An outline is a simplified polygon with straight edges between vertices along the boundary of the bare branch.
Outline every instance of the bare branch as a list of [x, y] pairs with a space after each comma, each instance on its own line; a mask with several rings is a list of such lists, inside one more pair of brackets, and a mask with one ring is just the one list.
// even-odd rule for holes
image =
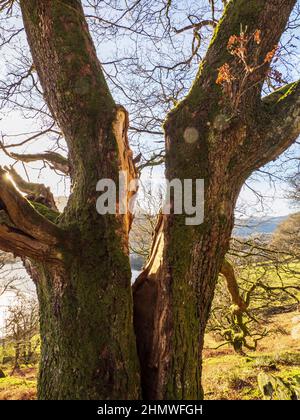
[[238, 307], [238, 311], [242, 312], [246, 311], [248, 305], [247, 304], [240, 295], [239, 287], [237, 281], [235, 274], [234, 269], [232, 265], [229, 261], [228, 259], [225, 259], [221, 268], [220, 274], [221, 273], [225, 278], [227, 283], [227, 287], [232, 299], [233, 304], [234, 304]]
[[57, 133], [55, 134], [61, 135], [61, 133], [53, 129], [53, 128], [55, 125], [55, 123], [51, 123], [53, 124], [48, 128], [33, 135], [17, 143], [15, 143], [9, 144], [4, 146], [3, 137], [2, 140], [2, 144], [5, 148], [5, 150], [12, 148], [19, 147], [24, 145], [46, 134], [50, 132]]
[[66, 175], [68, 175], [70, 171], [68, 159], [59, 154], [55, 152], [49, 151], [43, 153], [29, 154], [20, 154], [12, 152], [7, 151], [5, 146], [0, 141], [0, 146], [6, 155], [15, 160], [27, 163], [38, 161], [42, 161], [50, 166], [50, 168], [61, 172]]
[[40, 242], [30, 236], [23, 233], [18, 229], [3, 223], [3, 219], [1, 214], [2, 210], [0, 213], [0, 248], [4, 251], [12, 253], [16, 256], [24, 257], [28, 257], [37, 260], [45, 261], [54, 260], [58, 260], [59, 256], [57, 252], [50, 246]]
[[212, 20], [203, 20], [203, 21], [195, 23], [193, 23], [184, 27], [180, 29], [174, 29], [177, 34], [181, 33], [185, 31], [190, 30], [192, 29], [197, 31], [206, 26], [212, 26], [214, 29], [217, 25], [217, 22], [216, 22]]
[[13, 6], [15, 2], [15, 0], [0, 0], [0, 11], [2, 11], [6, 10], [6, 14], [10, 14], [12, 10]]

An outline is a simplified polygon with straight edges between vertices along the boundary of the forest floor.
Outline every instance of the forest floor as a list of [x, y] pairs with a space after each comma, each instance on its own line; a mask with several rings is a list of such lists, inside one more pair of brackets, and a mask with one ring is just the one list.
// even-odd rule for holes
[[[300, 312], [296, 311], [269, 316], [269, 324], [275, 332], [263, 339], [258, 346], [255, 352], [249, 351], [246, 356], [237, 355], [230, 347], [222, 347], [217, 350], [213, 350], [218, 344], [211, 335], [207, 335], [205, 344], [203, 374], [203, 383], [205, 391], [205, 399], [230, 399], [235, 400], [262, 399], [257, 383], [257, 375], [262, 371], [267, 372], [286, 380], [295, 375], [300, 375]], [[21, 367], [21, 371], [11, 375], [11, 365], [2, 365], [2, 370], [7, 376], [0, 380], [0, 400], [31, 400], [36, 398], [36, 382], [37, 366]]]
[[268, 320], [268, 328], [274, 330], [270, 335], [266, 337], [259, 343], [255, 352], [247, 351], [247, 356], [242, 356], [235, 353], [233, 349], [225, 346], [215, 350], [211, 349], [220, 344], [210, 335], [206, 336], [204, 355], [203, 372], [203, 384], [205, 392], [205, 399], [213, 400], [217, 399], [236, 400], [244, 400], [263, 399], [258, 387], [257, 377], [260, 372], [267, 372], [288, 382], [290, 378], [300, 374], [300, 311], [294, 311], [292, 312], [279, 314], [270, 316]]
[[11, 376], [11, 366], [7, 365], [3, 365], [2, 368], [3, 372], [8, 376], [0, 379], [0, 400], [32, 400], [36, 399], [36, 384], [37, 368], [36, 366], [28, 367], [21, 367], [21, 371], [15, 373]]

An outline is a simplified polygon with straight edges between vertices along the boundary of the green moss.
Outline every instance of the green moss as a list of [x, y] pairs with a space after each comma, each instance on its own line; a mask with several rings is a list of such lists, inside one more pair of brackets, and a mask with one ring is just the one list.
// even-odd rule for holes
[[60, 213], [51, 209], [44, 205], [40, 203], [32, 201], [30, 201], [31, 205], [35, 208], [35, 210], [47, 219], [53, 223], [57, 223]]
[[263, 99], [263, 103], [266, 104], [271, 105], [275, 105], [279, 103], [281, 101], [285, 99], [294, 92], [297, 87], [298, 87], [300, 82], [294, 82], [289, 84], [288, 84], [276, 90], [271, 94], [267, 96]]
[[[43, 280], [39, 282], [38, 291], [41, 309], [42, 363], [39, 384], [39, 398], [49, 398], [48, 382], [56, 384], [51, 394], [55, 399], [70, 398], [74, 399], [99, 398], [138, 398], [139, 392], [138, 366], [132, 322], [132, 302], [130, 282], [131, 275], [128, 256], [122, 249], [118, 232], [119, 225], [113, 216], [99, 217], [94, 209], [88, 206], [77, 212], [78, 222], [77, 231], [72, 241], [74, 248], [71, 253], [64, 253], [64, 293], [58, 299], [52, 286], [52, 273], [41, 266]], [[50, 373], [44, 358], [51, 359], [53, 364]], [[113, 381], [109, 382], [111, 376]]]
[[0, 390], [6, 389], [4, 390], [6, 390], [12, 387], [24, 388], [24, 389], [28, 388], [32, 388], [36, 386], [36, 381], [23, 379], [12, 376], [8, 376], [5, 378], [0, 379]]
[[[73, 176], [74, 188], [67, 207], [59, 222], [70, 234], [70, 249], [63, 251], [63, 266], [58, 268], [47, 265], [39, 265], [40, 280], [37, 286], [41, 312], [41, 365], [39, 381], [39, 397], [49, 399], [100, 399], [134, 399], [139, 397], [139, 370], [132, 319], [131, 272], [125, 244], [126, 237], [121, 219], [108, 215], [100, 218], [95, 209], [96, 195], [95, 187], [98, 180], [105, 177], [116, 180], [118, 176], [118, 147], [111, 127], [116, 108], [108, 89], [85, 24], [80, 1], [53, 0], [47, 9], [41, 7], [42, 2], [38, 2], [37, 11], [32, 10], [32, 0], [26, 0], [26, 6], [33, 13], [45, 14], [51, 22], [51, 37], [48, 41], [50, 50], [58, 58], [56, 72], [51, 75], [51, 81], [61, 94], [56, 97], [58, 112], [69, 114], [66, 140], [72, 142], [70, 151], [74, 172]], [[42, 25], [35, 26], [35, 18], [28, 32], [35, 43], [41, 39], [40, 33]], [[56, 222], [57, 216], [43, 206], [31, 203], [42, 215]], [[45, 57], [41, 56], [43, 49], [39, 48], [36, 54], [41, 65], [45, 65]]]
[[[80, 95], [89, 99], [86, 103], [85, 112], [92, 116], [100, 115], [99, 110], [103, 112], [103, 108], [108, 110], [113, 108], [115, 104], [108, 88], [104, 75], [99, 66], [95, 51], [91, 52], [94, 48], [88, 32], [83, 22], [84, 19], [81, 8], [77, 1], [72, 1], [73, 4], [71, 8], [69, 2], [64, 2], [56, 0], [52, 2], [51, 9], [53, 24], [55, 31], [55, 42], [57, 50], [61, 49], [65, 57], [69, 57], [69, 65], [65, 67], [60, 76], [60, 83], [62, 88], [69, 93], [69, 101], [74, 102], [74, 95], [80, 104]], [[88, 43], [91, 46], [87, 47]]]

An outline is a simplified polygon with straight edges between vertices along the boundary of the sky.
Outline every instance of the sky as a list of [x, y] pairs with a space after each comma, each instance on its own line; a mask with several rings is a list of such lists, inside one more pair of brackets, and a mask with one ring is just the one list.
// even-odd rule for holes
[[[272, 216], [279, 216], [286, 215], [294, 211], [294, 209], [289, 201], [285, 198], [287, 188], [286, 184], [277, 180], [275, 183], [270, 184], [267, 177], [256, 180], [252, 180], [247, 183], [251, 188], [246, 186], [242, 189], [237, 207], [242, 209], [248, 216], [266, 214]], [[5, 114], [1, 112], [0, 127], [0, 134], [9, 135], [8, 142], [16, 142], [28, 136], [19, 136], [20, 133], [29, 133], [38, 130], [40, 123], [38, 119], [27, 119], [16, 109], [10, 109]], [[69, 194], [69, 182], [56, 174], [47, 168], [39, 172], [40, 163], [26, 165], [27, 172], [32, 182], [42, 182], [50, 187], [55, 196], [65, 196]], [[111, 41], [105, 41], [98, 47], [100, 59], [105, 60], [113, 55], [113, 49], [118, 48], [118, 54], [122, 54], [122, 50], [128, 51], [132, 41], [129, 40], [123, 41], [119, 37], [116, 42]], [[288, 75], [289, 80], [295, 80], [299, 77], [300, 63], [300, 45], [296, 35], [300, 35], [295, 32], [294, 44], [299, 47], [296, 53], [288, 57], [289, 62]], [[47, 138], [40, 137], [38, 141], [15, 150], [15, 152], [24, 153], [31, 153], [42, 152], [49, 149], [49, 143]], [[0, 56], [0, 77], [6, 74], [7, 69], [20, 53], [6, 49], [4, 54]], [[154, 184], [159, 184], [164, 182], [164, 169], [162, 167], [153, 169], [152, 176]], [[0, 164], [3, 166], [13, 162], [6, 156], [0, 152]], [[257, 190], [265, 197], [262, 205], [251, 189]], [[23, 177], [27, 177], [22, 164], [17, 164], [16, 168]], [[145, 171], [142, 175], [142, 182], [149, 181], [149, 171]], [[177, 14], [177, 21], [184, 12], [178, 9]], [[14, 20], [15, 27], [20, 27], [20, 21]], [[25, 42], [24, 36], [21, 37], [20, 45]], [[145, 141], [150, 144], [154, 140], [150, 138]], [[99, 44], [99, 39], [95, 39], [96, 44]], [[286, 165], [283, 171], [287, 171]], [[185, 2], [179, 4], [184, 6]]]
[[[289, 200], [285, 198], [287, 189], [287, 184], [277, 180], [270, 185], [268, 178], [249, 182], [250, 187], [264, 196], [263, 207], [252, 190], [245, 185], [242, 189], [237, 207], [245, 209], [247, 206], [247, 216], [260, 216], [263, 214], [271, 216], [283, 216], [296, 211]], [[61, 196], [67, 196], [69, 192], [69, 185], [68, 181], [59, 176], [53, 171], [46, 168], [40, 171], [40, 163], [33, 163], [27, 166], [27, 170], [31, 180], [35, 182], [39, 182], [49, 186], [56, 197]], [[10, 138], [12, 142], [18, 141], [18, 135], [21, 131], [29, 133], [35, 130], [31, 120], [26, 120], [19, 115], [17, 111], [13, 111], [4, 119], [0, 123], [0, 130], [6, 133], [9, 132], [12, 137]], [[146, 184], [151, 179], [155, 187], [163, 184], [164, 180], [164, 167], [155, 167], [151, 172], [147, 170], [142, 173], [141, 182]], [[22, 152], [27, 153], [31, 153], [46, 150], [49, 144], [47, 139], [41, 139], [32, 145], [22, 148]], [[12, 160], [2, 153], [0, 157], [1, 166], [12, 164]], [[22, 164], [18, 164], [18, 171], [25, 177], [26, 177]]]

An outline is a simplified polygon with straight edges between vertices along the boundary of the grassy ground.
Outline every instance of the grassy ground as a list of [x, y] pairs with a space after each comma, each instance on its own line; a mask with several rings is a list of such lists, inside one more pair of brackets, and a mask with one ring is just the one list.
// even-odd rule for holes
[[256, 352], [248, 352], [247, 356], [241, 356], [236, 354], [229, 348], [224, 347], [218, 350], [211, 350], [212, 347], [216, 347], [220, 343], [216, 343], [213, 337], [208, 335], [206, 339], [204, 355], [203, 378], [203, 382], [206, 399], [228, 399], [233, 400], [262, 399], [257, 382], [257, 377], [260, 372], [267, 372], [279, 377], [288, 382], [290, 378], [296, 375], [300, 375], [300, 312], [291, 312], [288, 313], [270, 316], [269, 325], [274, 331], [271, 335], [265, 338], [259, 345]]
[[[282, 314], [270, 316], [268, 327], [274, 330], [271, 336], [266, 337], [259, 345], [256, 352], [248, 352], [247, 356], [240, 356], [236, 354], [229, 348], [223, 347], [218, 350], [211, 350], [218, 345], [210, 334], [206, 338], [204, 357], [203, 382], [206, 399], [262, 399], [257, 383], [257, 375], [263, 371], [278, 376], [287, 381], [291, 376], [300, 375], [300, 312], [291, 312]], [[3, 364], [2, 368], [7, 377], [0, 380], [0, 400], [30, 400], [36, 398], [36, 367], [23, 367], [20, 372], [10, 376], [11, 366]]]
[[3, 365], [2, 370], [7, 376], [4, 378], [0, 379], [0, 400], [32, 400], [36, 399], [36, 377], [37, 367], [25, 367], [21, 369], [21, 371], [11, 376], [11, 367]]

